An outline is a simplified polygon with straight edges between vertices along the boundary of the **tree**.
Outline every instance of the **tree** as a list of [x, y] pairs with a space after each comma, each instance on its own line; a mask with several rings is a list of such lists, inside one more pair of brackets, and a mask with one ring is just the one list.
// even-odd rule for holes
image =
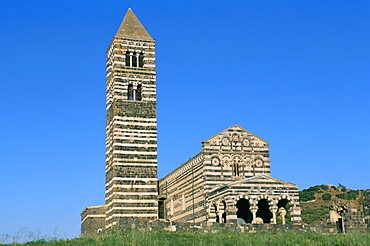
[[332, 195], [328, 193], [326, 193], [322, 195], [323, 200], [326, 201], [330, 201], [332, 197]]

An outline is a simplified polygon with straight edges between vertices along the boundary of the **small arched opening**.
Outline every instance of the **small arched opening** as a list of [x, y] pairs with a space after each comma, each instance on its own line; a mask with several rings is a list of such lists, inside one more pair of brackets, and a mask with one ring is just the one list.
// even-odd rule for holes
[[137, 53], [135, 52], [133, 52], [132, 59], [132, 67], [137, 67], [138, 65], [137, 57]]
[[134, 85], [130, 84], [128, 86], [128, 100], [134, 100], [134, 95], [133, 86]]
[[250, 204], [248, 200], [243, 198], [239, 200], [238, 201], [236, 205], [237, 209], [237, 219], [238, 223], [251, 223], [253, 219], [253, 215], [251, 211], [250, 210]]
[[258, 203], [258, 209], [256, 215], [256, 217], [258, 217], [262, 219], [264, 223], [270, 223], [273, 216], [272, 213], [269, 208], [269, 204], [267, 200], [268, 199], [261, 199]]
[[130, 52], [128, 51], [126, 51], [125, 58], [125, 65], [127, 66], [131, 66], [130, 57]]
[[144, 67], [144, 55], [142, 51], [139, 55], [139, 67]]
[[277, 203], [278, 209], [277, 224], [282, 224], [283, 219], [282, 216], [281, 208], [285, 209], [284, 218], [285, 216], [284, 221], [286, 224], [290, 224], [291, 223], [290, 208], [290, 204], [288, 199], [281, 199], [280, 201], [279, 199], [278, 205]]
[[140, 101], [142, 100], [142, 85], [138, 85], [137, 88], [136, 93], [135, 100]]

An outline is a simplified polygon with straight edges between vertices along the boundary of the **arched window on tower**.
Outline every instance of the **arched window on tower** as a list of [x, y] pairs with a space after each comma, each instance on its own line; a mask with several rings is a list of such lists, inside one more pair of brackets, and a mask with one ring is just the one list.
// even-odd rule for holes
[[130, 100], [134, 100], [134, 95], [133, 86], [134, 85], [130, 84], [128, 86], [128, 98], [126, 99]]
[[126, 51], [125, 58], [125, 65], [127, 66], [131, 66], [130, 57], [130, 52], [128, 51]]
[[139, 67], [144, 67], [144, 55], [142, 51], [139, 56]]
[[137, 59], [137, 53], [135, 52], [133, 52], [132, 59], [132, 67], [137, 67], [138, 64]]
[[140, 101], [142, 100], [142, 85], [138, 85], [137, 88], [135, 98], [135, 100]]

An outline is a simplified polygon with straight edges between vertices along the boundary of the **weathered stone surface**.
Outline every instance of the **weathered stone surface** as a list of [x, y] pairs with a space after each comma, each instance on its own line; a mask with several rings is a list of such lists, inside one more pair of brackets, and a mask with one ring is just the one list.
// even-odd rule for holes
[[102, 232], [105, 230], [105, 221], [106, 207], [105, 205], [102, 205], [98, 206], [92, 206], [86, 207], [82, 213], [81, 214], [81, 235], [90, 235]]
[[360, 206], [359, 206], [353, 202], [344, 202], [337, 198], [333, 199], [333, 204], [330, 206], [328, 214], [328, 222], [333, 225], [337, 226], [339, 231], [346, 233], [357, 232], [370, 232], [369, 226], [370, 204], [370, 190], [366, 190], [361, 199]]
[[[276, 218], [281, 215], [277, 213], [278, 209], [284, 207], [290, 218], [290, 223], [301, 224], [299, 199], [298, 194], [298, 186], [277, 179], [270, 176], [269, 144], [260, 138], [237, 125], [235, 125], [202, 142], [202, 151], [183, 164], [159, 181], [159, 195], [164, 198], [165, 206], [164, 210], [165, 218], [174, 221], [200, 223], [210, 222], [227, 223], [235, 223], [242, 221], [249, 223], [259, 223], [262, 219], [262, 223], [277, 223]], [[259, 221], [256, 217], [262, 217]]]

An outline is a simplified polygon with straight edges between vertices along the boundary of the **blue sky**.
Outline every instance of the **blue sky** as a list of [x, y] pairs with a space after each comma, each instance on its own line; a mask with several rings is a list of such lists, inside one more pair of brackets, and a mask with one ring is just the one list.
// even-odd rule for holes
[[201, 142], [236, 123], [270, 143], [272, 176], [296, 184], [302, 188], [318, 184], [343, 184], [352, 189], [370, 188], [370, 8], [370, 1], [342, 1], [338, 0], [318, 1], [152, 1], [92, 1], [82, 0], [46, 1], [0, 0], [0, 161], [1, 165], [0, 192], [0, 233], [15, 233], [23, 227], [46, 234], [53, 234], [56, 228], [58, 234], [73, 237], [79, 235], [80, 221], [79, 213], [87, 206], [104, 204], [105, 115], [105, 51], [130, 6], [153, 38], [157, 39], [157, 87], [159, 178], [163, 176], [201, 150]]

